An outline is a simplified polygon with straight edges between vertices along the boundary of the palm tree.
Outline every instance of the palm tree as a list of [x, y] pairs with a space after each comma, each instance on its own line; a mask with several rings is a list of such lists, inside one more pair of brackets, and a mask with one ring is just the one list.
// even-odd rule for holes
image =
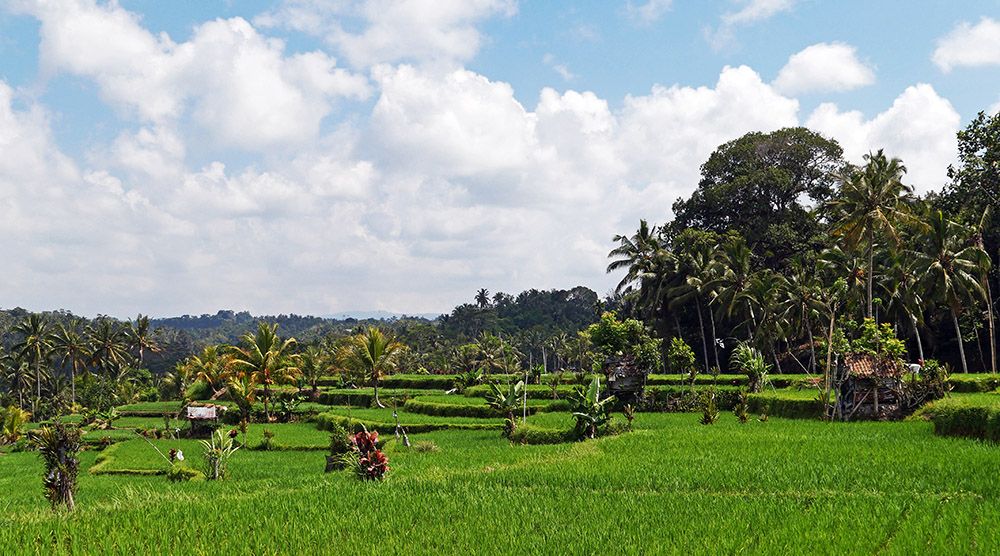
[[128, 330], [128, 339], [130, 346], [137, 354], [138, 367], [142, 368], [144, 357], [144, 352], [147, 350], [154, 353], [160, 351], [159, 344], [153, 339], [151, 330], [149, 317], [139, 314], [134, 324], [130, 323]]
[[53, 337], [53, 345], [55, 352], [61, 359], [61, 365], [69, 368], [71, 385], [71, 404], [76, 405], [76, 378], [78, 370], [85, 367], [85, 361], [91, 357], [88, 351], [88, 344], [79, 332], [80, 321], [76, 320], [71, 326], [67, 327], [63, 324], [58, 325], [58, 330]]
[[211, 345], [206, 347], [197, 355], [190, 356], [184, 363], [187, 374], [209, 386], [214, 397], [226, 386], [230, 375], [232, 357], [223, 346]]
[[750, 309], [750, 313], [755, 319], [755, 329], [753, 337], [762, 351], [769, 350], [775, 365], [775, 372], [782, 373], [775, 346], [780, 339], [787, 338], [787, 323], [782, 318], [781, 303], [785, 296], [786, 281], [783, 277], [769, 270], [765, 269], [752, 275], [748, 287], [738, 296]]
[[916, 339], [919, 360], [924, 361], [924, 350], [919, 328], [923, 321], [924, 300], [917, 284], [917, 279], [912, 270], [913, 264], [909, 251], [892, 251], [885, 255], [886, 278], [880, 285], [887, 300], [886, 312], [898, 322], [903, 323], [911, 328]]
[[[712, 295], [712, 290], [708, 285], [712, 282], [716, 266], [713, 262], [712, 254], [707, 246], [699, 246], [686, 253], [682, 253], [678, 258], [680, 262], [680, 272], [684, 280], [681, 285], [672, 288], [666, 293], [670, 300], [669, 305], [671, 309], [693, 302], [696, 309], [701, 335], [705, 373], [710, 371], [708, 343], [702, 308], [703, 304], [707, 307]], [[715, 354], [715, 367], [720, 368], [717, 350], [715, 346], [715, 330], [714, 315], [709, 307], [708, 311], [711, 323], [712, 334], [711, 341]]]
[[866, 276], [865, 263], [853, 253], [844, 251], [839, 245], [821, 251], [817, 260], [817, 269], [824, 274], [824, 284], [831, 284], [839, 279], [843, 279], [845, 288], [840, 303], [846, 307], [845, 314], [855, 314], [866, 302]]
[[343, 346], [338, 354], [338, 358], [342, 366], [366, 377], [372, 382], [375, 404], [381, 408], [385, 407], [380, 401], [378, 393], [378, 384], [382, 377], [396, 368], [399, 356], [406, 347], [392, 336], [384, 333], [378, 327], [369, 327], [362, 332], [352, 337], [350, 342]]
[[608, 258], [617, 258], [608, 265], [606, 272], [610, 273], [625, 268], [626, 274], [616, 287], [615, 293], [624, 293], [629, 286], [640, 280], [641, 274], [651, 272], [653, 265], [653, 256], [659, 247], [656, 237], [656, 226], [650, 227], [645, 220], [640, 220], [639, 228], [633, 236], [616, 235], [612, 240], [619, 245], [609, 253]]
[[888, 159], [881, 150], [864, 156], [865, 164], [862, 169], [853, 171], [842, 179], [843, 183], [838, 197], [831, 201], [827, 206], [840, 216], [833, 228], [832, 233], [843, 238], [848, 247], [855, 248], [865, 245], [868, 263], [866, 271], [867, 285], [867, 317], [873, 317], [873, 297], [874, 255], [875, 245], [880, 236], [885, 236], [898, 243], [897, 223], [908, 216], [907, 204], [908, 194], [913, 190], [901, 182], [906, 169], [898, 158]]
[[979, 277], [990, 268], [990, 258], [978, 245], [966, 246], [964, 240], [968, 235], [960, 226], [946, 219], [941, 211], [937, 211], [932, 215], [929, 228], [922, 237], [920, 243], [923, 249], [915, 254], [915, 273], [918, 277], [920, 287], [926, 298], [947, 305], [953, 320], [961, 358], [963, 372], [968, 372], [962, 336], [958, 318], [966, 303], [982, 299], [986, 296]]
[[792, 271], [784, 280], [784, 297], [779, 308], [781, 319], [788, 323], [790, 331], [794, 330], [797, 338], [801, 338], [803, 334], [807, 337], [810, 349], [810, 359], [808, 371], [813, 372], [817, 363], [815, 348], [814, 329], [819, 319], [819, 315], [823, 308], [819, 291], [821, 286], [814, 273], [806, 271], [800, 260], [792, 265]]
[[[997, 371], [997, 364], [993, 300], [988, 271], [983, 273], [980, 279], [985, 290], [986, 300], [986, 309], [990, 348], [991, 366], [991, 371], [994, 375]], [[984, 233], [991, 216], [991, 207], [987, 206], [974, 228], [974, 233], [972, 241], [977, 247], [985, 252]]]
[[53, 346], [52, 342], [53, 338], [48, 320], [42, 314], [30, 314], [21, 321], [13, 328], [14, 332], [21, 335], [21, 339], [13, 346], [12, 351], [24, 360], [33, 366], [35, 374], [36, 398], [32, 405], [34, 414], [37, 401], [41, 399], [42, 370], [43, 365], [47, 365]]
[[475, 298], [477, 305], [481, 308], [485, 308], [489, 306], [490, 302], [490, 298], [488, 290], [484, 288], [482, 288], [477, 291]]
[[729, 318], [735, 315], [739, 316], [745, 308], [750, 317], [746, 321], [749, 338], [753, 338], [754, 330], [757, 326], [756, 317], [752, 307], [743, 295], [750, 286], [753, 274], [752, 263], [752, 254], [745, 241], [741, 238], [726, 242], [716, 256], [714, 262], [714, 278], [703, 286], [708, 290], [714, 292], [716, 296], [713, 301], [717, 306], [718, 316]]
[[100, 318], [96, 324], [87, 330], [87, 339], [90, 345], [90, 357], [92, 364], [101, 369], [106, 377], [109, 373], [115, 372], [122, 367], [128, 365], [131, 357], [128, 350], [127, 331], [109, 318]]
[[230, 365], [234, 371], [253, 377], [253, 381], [263, 385], [263, 399], [266, 421], [270, 422], [270, 408], [271, 386], [276, 383], [289, 382], [301, 374], [298, 368], [298, 356], [292, 352], [297, 341], [293, 338], [282, 340], [277, 334], [277, 325], [260, 322], [256, 333], [247, 333], [243, 338], [243, 345], [232, 348], [232, 359]]
[[310, 344], [300, 355], [299, 368], [304, 379], [311, 389], [311, 397], [315, 399], [318, 395], [319, 391], [319, 387], [318, 383], [321, 378], [328, 374], [329, 366], [326, 353], [317, 346]]

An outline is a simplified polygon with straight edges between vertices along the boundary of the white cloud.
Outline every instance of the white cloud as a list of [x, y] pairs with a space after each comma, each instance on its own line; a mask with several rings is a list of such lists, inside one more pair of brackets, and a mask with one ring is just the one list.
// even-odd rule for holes
[[639, 23], [644, 24], [650, 24], [657, 21], [672, 8], [673, 0], [648, 0], [643, 3], [636, 3], [631, 0], [626, 2], [626, 11], [630, 18]]
[[908, 169], [907, 180], [919, 193], [940, 188], [946, 181], [946, 167], [955, 161], [957, 156], [955, 134], [959, 130], [960, 118], [951, 103], [937, 94], [931, 85], [919, 84], [907, 88], [888, 109], [867, 120], [859, 111], [841, 111], [832, 103], [821, 104], [806, 121], [807, 126], [838, 140], [844, 148], [846, 159], [859, 164], [864, 154], [883, 147], [887, 155], [901, 158]]
[[[52, 72], [69, 72], [95, 82], [105, 102], [121, 110], [116, 136], [77, 161], [63, 155], [51, 136], [48, 112], [0, 83], [0, 230], [0, 257], [7, 262], [0, 306], [57, 307], [122, 315], [197, 313], [224, 307], [262, 312], [316, 313], [375, 308], [420, 312], [447, 309], [482, 286], [506, 291], [585, 284], [603, 292], [615, 281], [602, 273], [612, 235], [633, 228], [641, 216], [663, 222], [675, 198], [688, 195], [697, 184], [699, 167], [717, 146], [747, 132], [799, 125], [799, 102], [748, 67], [725, 67], [710, 85], [663, 84], [616, 104], [589, 91], [542, 89], [534, 107], [518, 101], [511, 84], [453, 65], [471, 52], [446, 46], [413, 64], [377, 64], [369, 80], [339, 69], [326, 53], [293, 54], [240, 18], [197, 24], [183, 44], [150, 32], [117, 5], [80, 2], [28, 5], [42, 22], [43, 61]], [[904, 159], [919, 187], [936, 186], [953, 154], [958, 118], [952, 107], [926, 84], [909, 88], [885, 111], [872, 118], [824, 104], [810, 116], [809, 124], [841, 140], [852, 160], [879, 146]], [[205, 134], [217, 142], [262, 151], [230, 158], [200, 153]], [[363, 94], [375, 90], [374, 105], [353, 105], [350, 116], [331, 121], [339, 99]], [[470, 27], [480, 20], [466, 13], [445, 28]], [[344, 0], [337, 9], [370, 6]], [[477, 13], [496, 13], [483, 1]], [[465, 8], [441, 3], [454, 14]]]
[[962, 22], [946, 35], [938, 40], [937, 46], [932, 56], [933, 61], [943, 72], [950, 72], [954, 67], [971, 66], [1000, 65], [1000, 21], [995, 20], [984, 16], [977, 24], [973, 25], [967, 22]]
[[[480, 50], [483, 40], [476, 24], [486, 19], [497, 16], [511, 17], [517, 9], [516, 0], [285, 0], [279, 8], [254, 19], [260, 25], [290, 29], [321, 37], [330, 45], [340, 51], [355, 67], [366, 67], [389, 62], [424, 62], [451, 65], [469, 60]], [[350, 31], [348, 23], [361, 27], [359, 31]]]
[[548, 53], [543, 56], [543, 63], [548, 66], [567, 82], [575, 80], [577, 76], [563, 63], [559, 63], [553, 55]]
[[989, 114], [993, 115], [1000, 114], [1000, 100], [998, 100], [998, 102], [991, 107], [988, 111]]
[[736, 0], [741, 7], [733, 11], [724, 12], [721, 17], [719, 26], [715, 29], [707, 29], [705, 35], [712, 47], [716, 49], [720, 49], [732, 43], [735, 39], [735, 31], [742, 26], [748, 26], [769, 19], [779, 13], [792, 10], [797, 0]]
[[283, 42], [261, 36], [249, 23], [240, 18], [210, 21], [196, 27], [190, 41], [176, 44], [165, 34], [155, 36], [140, 25], [139, 19], [116, 4], [98, 5], [92, 0], [40, 1], [19, 3], [18, 7], [35, 15], [41, 22], [41, 63], [48, 73], [66, 72], [91, 78], [98, 84], [102, 98], [145, 122], [166, 126], [185, 116], [190, 105], [192, 118], [221, 145], [263, 151], [278, 144], [300, 143], [317, 137], [321, 121], [331, 113], [336, 98], [362, 98], [369, 94], [366, 79], [336, 67], [335, 60], [320, 51], [284, 56]]
[[874, 83], [875, 75], [872, 68], [858, 59], [855, 47], [841, 43], [819, 43], [810, 46], [791, 56], [786, 64], [779, 72], [774, 84], [777, 89], [787, 94], [796, 94], [810, 92], [835, 92], [848, 91]]

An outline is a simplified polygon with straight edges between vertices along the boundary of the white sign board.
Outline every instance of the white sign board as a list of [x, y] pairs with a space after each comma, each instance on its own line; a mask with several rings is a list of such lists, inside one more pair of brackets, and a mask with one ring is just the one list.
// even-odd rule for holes
[[203, 420], [216, 419], [216, 407], [207, 407], [189, 406], [187, 409], [187, 415], [188, 419], [199, 419]]

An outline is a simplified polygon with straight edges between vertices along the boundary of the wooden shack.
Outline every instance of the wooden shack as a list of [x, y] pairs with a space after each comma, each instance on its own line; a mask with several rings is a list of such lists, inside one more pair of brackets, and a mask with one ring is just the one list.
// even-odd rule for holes
[[614, 396], [623, 404], [635, 404], [640, 400], [650, 371], [642, 367], [630, 356], [609, 357], [605, 360], [603, 368], [607, 381], [609, 394]]
[[833, 385], [837, 394], [831, 418], [845, 421], [864, 419], [873, 419], [879, 420], [901, 418], [907, 407], [907, 394], [903, 378], [905, 369], [901, 362], [890, 358], [866, 354], [847, 354], [836, 367], [833, 379]]

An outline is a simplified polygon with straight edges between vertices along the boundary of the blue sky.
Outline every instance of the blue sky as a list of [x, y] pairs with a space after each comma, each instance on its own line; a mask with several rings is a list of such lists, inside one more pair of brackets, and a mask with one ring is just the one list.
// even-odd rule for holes
[[612, 234], [632, 228], [640, 217], [663, 222], [674, 199], [691, 193], [699, 165], [716, 145], [746, 132], [805, 124], [841, 142], [850, 160], [881, 146], [903, 158], [918, 191], [939, 188], [954, 154], [954, 133], [979, 111], [1000, 108], [1000, 0], [936, 1], [688, 0], [549, 2], [522, 0], [291, 0], [278, 1], [10, 0], [0, 12], [0, 154], [0, 216], [5, 217], [10, 283], [0, 295], [0, 305], [124, 315], [198, 313], [224, 308], [321, 314], [360, 309], [427, 312], [447, 309], [482, 287], [506, 291], [585, 284], [603, 293], [615, 280], [601, 272]]

